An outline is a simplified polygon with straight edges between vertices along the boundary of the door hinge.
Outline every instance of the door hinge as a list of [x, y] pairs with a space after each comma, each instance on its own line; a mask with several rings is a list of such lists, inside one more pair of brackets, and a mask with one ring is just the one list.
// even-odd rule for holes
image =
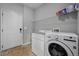
[[2, 47], [3, 49], [3, 44]]
[[3, 13], [2, 11], [2, 15], [3, 17]]
[[2, 31], [3, 33], [3, 28]]

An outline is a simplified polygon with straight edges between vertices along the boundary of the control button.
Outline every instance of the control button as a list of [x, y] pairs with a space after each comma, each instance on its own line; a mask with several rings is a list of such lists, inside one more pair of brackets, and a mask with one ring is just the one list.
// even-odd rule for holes
[[73, 49], [76, 49], [76, 46], [73, 46]]
[[58, 41], [58, 38], [54, 39], [57, 41]]
[[48, 38], [51, 38], [51, 36], [48, 36]]
[[72, 37], [68, 37], [71, 39], [72, 39]]
[[58, 39], [57, 37], [56, 39]]

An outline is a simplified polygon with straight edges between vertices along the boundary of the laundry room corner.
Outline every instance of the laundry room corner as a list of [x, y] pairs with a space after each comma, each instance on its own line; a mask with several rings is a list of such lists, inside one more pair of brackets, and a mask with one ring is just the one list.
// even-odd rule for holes
[[3, 56], [79, 56], [79, 4], [77, 3], [0, 3], [0, 55]]
[[[45, 41], [40, 41], [41, 40], [44, 39], [44, 40], [48, 40], [49, 39], [49, 41], [51, 41], [50, 39], [53, 39], [53, 33], [56, 28], [59, 33], [72, 33], [71, 36], [73, 35], [73, 32], [75, 34], [78, 35], [78, 29], [77, 28], [78, 28], [78, 25], [79, 23], [78, 23], [79, 21], [78, 21], [78, 17], [77, 16], [78, 16], [78, 11], [71, 12], [67, 14], [63, 14], [61, 13], [61, 10], [64, 10], [65, 8], [67, 8], [67, 7], [70, 8], [70, 10], [73, 10], [73, 9], [71, 9], [72, 5], [76, 5], [72, 3], [65, 3], [65, 4], [64, 3], [55, 3], [54, 5], [53, 3], [45, 3], [45, 4], [43, 4], [41, 7], [36, 9], [36, 12], [35, 12], [35, 21], [33, 21], [33, 24], [34, 24], [34, 33], [37, 34], [38, 36], [35, 37], [40, 40], [39, 41], [42, 44], [42, 46], [41, 45], [39, 47], [41, 47], [40, 49], [40, 52], [43, 51], [45, 53], [46, 56], [50, 55], [52, 52], [49, 54], [49, 51], [48, 50], [45, 50], [45, 49], [48, 49], [48, 48], [45, 48], [45, 49], [44, 48], [42, 50], [43, 42], [44, 42], [44, 44], [45, 44], [44, 47], [46, 46], [47, 47], [48, 46], [48, 43], [47, 43], [48, 41], [46, 42]], [[41, 32], [44, 33], [45, 36], [45, 33], [47, 33], [47, 31], [49, 31], [49, 35], [45, 39], [43, 38], [43, 35], [42, 34], [39, 34]], [[32, 46], [33, 48], [32, 50], [33, 50], [33, 52], [35, 52], [36, 53], [36, 55], [39, 55], [40, 53], [39, 52], [36, 52], [38, 49], [35, 49], [34, 46]], [[78, 51], [75, 52], [74, 54], [69, 54], [69, 55], [74, 55], [75, 54], [75, 55], [79, 55], [77, 54]], [[78, 50], [78, 41], [76, 42], [77, 45], [76, 46]], [[74, 36], [76, 39], [73, 40], [78, 40], [78, 37]], [[36, 48], [38, 48], [38, 46], [35, 45]], [[59, 14], [56, 14], [57, 12], [59, 12]], [[52, 36], [50, 33], [52, 31]], [[41, 38], [40, 35], [42, 35]], [[72, 46], [73, 44], [71, 43]], [[34, 39], [34, 37], [32, 39]], [[33, 40], [34, 42], [36, 42]], [[48, 39], [47, 38], [48, 37]], [[34, 43], [34, 44], [36, 44]], [[70, 49], [72, 49], [70, 48]], [[43, 50], [44, 49], [44, 51]], [[60, 10], [60, 11], [59, 10]], [[40, 38], [39, 37], [40, 37]], [[50, 39], [49, 38], [50, 38]], [[62, 41], [62, 40], [61, 40]], [[33, 43], [33, 42], [32, 42]], [[39, 44], [39, 43], [38, 43]], [[46, 43], [46, 44], [45, 44]], [[46, 46], [47, 45], [47, 46]], [[53, 46], [53, 45], [52, 46]], [[74, 47], [73, 48], [74, 48]], [[50, 48], [49, 48], [50, 49]], [[47, 52], [47, 53], [46, 53]], [[41, 55], [42, 55], [42, 54]]]

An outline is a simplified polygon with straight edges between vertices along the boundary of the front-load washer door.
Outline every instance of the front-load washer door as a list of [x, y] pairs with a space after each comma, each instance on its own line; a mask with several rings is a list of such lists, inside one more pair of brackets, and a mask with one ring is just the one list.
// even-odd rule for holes
[[48, 56], [74, 56], [73, 51], [71, 51], [71, 49], [66, 45], [62, 42], [58, 41], [49, 41], [45, 46], [45, 55]]

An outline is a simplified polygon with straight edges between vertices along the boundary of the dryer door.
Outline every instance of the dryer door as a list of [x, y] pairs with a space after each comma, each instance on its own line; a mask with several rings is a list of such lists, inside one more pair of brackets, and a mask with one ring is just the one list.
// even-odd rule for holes
[[63, 43], [59, 41], [49, 41], [47, 45], [46, 43], [45, 49], [46, 49], [45, 53], [46, 51], [45, 55], [54, 56], [73, 56], [74, 55], [70, 48], [66, 45]]

